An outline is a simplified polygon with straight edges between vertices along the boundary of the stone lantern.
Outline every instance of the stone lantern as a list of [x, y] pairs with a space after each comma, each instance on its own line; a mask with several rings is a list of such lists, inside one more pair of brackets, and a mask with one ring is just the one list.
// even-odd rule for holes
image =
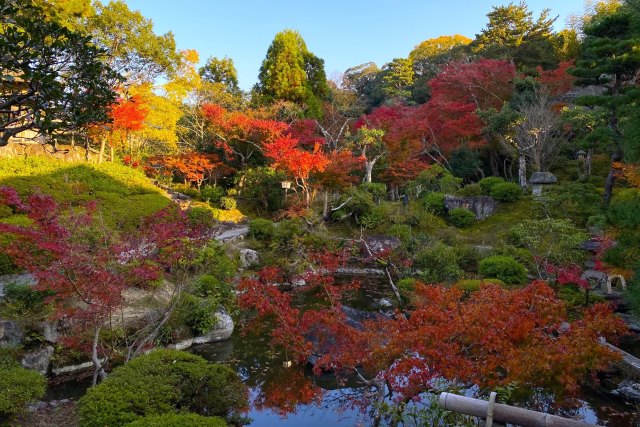
[[542, 196], [543, 188], [546, 186], [554, 184], [557, 182], [557, 177], [549, 172], [534, 172], [531, 177], [529, 181], [532, 187], [532, 194], [535, 196]]
[[281, 186], [285, 191], [285, 204], [286, 206], [288, 191], [291, 187], [291, 181], [281, 181]]
[[579, 150], [576, 154], [578, 160], [584, 160], [586, 158], [586, 154], [588, 154], [583, 150]]

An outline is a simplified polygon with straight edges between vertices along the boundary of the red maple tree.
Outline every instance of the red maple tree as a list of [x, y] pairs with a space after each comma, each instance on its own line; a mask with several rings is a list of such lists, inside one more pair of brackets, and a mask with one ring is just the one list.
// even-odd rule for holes
[[236, 170], [220, 161], [219, 157], [214, 154], [207, 154], [195, 152], [189, 152], [178, 155], [156, 156], [146, 159], [145, 172], [150, 176], [155, 178], [159, 177], [163, 177], [171, 179], [175, 177], [181, 177], [185, 184], [191, 184], [199, 189], [205, 181], [209, 181], [216, 186], [218, 179], [233, 174]]
[[516, 382], [524, 387], [538, 387], [560, 395], [573, 395], [585, 374], [605, 367], [618, 356], [597, 342], [601, 336], [612, 340], [626, 329], [623, 322], [614, 316], [609, 306], [597, 304], [584, 310], [580, 318], [571, 322], [565, 305], [545, 282], [537, 281], [524, 288], [511, 290], [492, 285], [484, 285], [469, 298], [460, 290], [436, 285], [416, 284], [408, 309], [390, 317], [372, 314], [358, 321], [345, 315], [348, 311], [343, 304], [345, 287], [335, 285], [332, 275], [337, 265], [347, 259], [339, 254], [324, 254], [316, 259], [316, 273], [306, 275], [305, 294], [315, 293], [314, 306], [302, 311], [294, 305], [297, 291], [286, 292], [277, 287], [281, 281], [280, 272], [272, 267], [261, 272], [258, 279], [244, 278], [240, 284], [240, 305], [256, 312], [256, 320], [269, 327], [273, 345], [297, 356], [299, 361], [313, 360], [315, 373], [330, 371], [357, 379], [372, 392], [366, 393], [363, 408], [388, 397], [397, 403], [418, 398], [424, 391], [439, 391], [443, 384], [462, 386], [497, 387]]
[[[92, 331], [90, 350], [95, 369], [94, 379], [106, 376], [99, 354], [107, 349], [100, 347], [100, 333], [106, 322], [116, 319], [125, 302], [124, 293], [129, 288], [144, 288], [163, 279], [176, 280], [184, 260], [193, 257], [195, 250], [204, 243], [200, 231], [191, 227], [184, 214], [175, 207], [161, 211], [146, 220], [136, 232], [117, 233], [106, 229], [95, 213], [97, 205], [91, 202], [82, 209], [66, 209], [55, 202], [51, 197], [35, 194], [22, 201], [14, 188], [2, 187], [0, 191], [0, 204], [10, 207], [14, 212], [25, 213], [30, 221], [29, 225], [0, 224], [0, 232], [11, 237], [2, 247], [18, 266], [31, 273], [37, 282], [36, 289], [51, 293], [47, 301], [53, 308], [55, 318], [65, 319], [73, 326], [72, 341], [80, 341], [87, 329]], [[148, 347], [159, 330], [155, 325], [131, 341], [128, 356], [135, 356]]]
[[321, 150], [319, 144], [314, 145], [312, 152], [301, 147], [300, 140], [289, 135], [284, 135], [271, 142], [264, 144], [264, 153], [266, 157], [272, 160], [275, 167], [283, 169], [293, 177], [298, 187], [302, 190], [307, 208], [311, 200], [311, 188], [310, 177], [313, 172], [321, 172], [325, 169], [329, 162], [328, 158]]
[[559, 63], [558, 68], [550, 70], [543, 70], [541, 66], [537, 68], [538, 76], [535, 80], [542, 85], [547, 88], [552, 96], [556, 96], [564, 94], [570, 91], [576, 79], [576, 77], [568, 73], [569, 68], [575, 66], [574, 61], [564, 61]]
[[274, 120], [258, 118], [249, 109], [247, 112], [229, 111], [217, 104], [206, 104], [202, 106], [202, 111], [208, 122], [209, 128], [215, 137], [214, 142], [217, 148], [222, 148], [227, 155], [238, 158], [242, 167], [255, 153], [263, 152], [263, 145], [274, 141], [279, 138], [288, 127], [286, 123]]

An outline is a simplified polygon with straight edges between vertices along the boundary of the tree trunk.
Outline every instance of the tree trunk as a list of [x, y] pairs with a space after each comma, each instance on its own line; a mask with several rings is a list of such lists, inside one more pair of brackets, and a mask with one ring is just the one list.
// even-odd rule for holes
[[523, 152], [519, 152], [518, 165], [518, 170], [519, 184], [524, 190], [527, 186], [527, 177], [526, 162], [526, 158]]
[[100, 326], [97, 326], [95, 330], [92, 346], [92, 361], [94, 366], [93, 385], [95, 386], [97, 383], [98, 376], [102, 382], [105, 378], [106, 380], [107, 375], [98, 356], [98, 345], [101, 328]]
[[593, 150], [594, 149], [590, 148], [587, 150], [587, 154], [585, 164], [585, 170], [586, 176], [588, 179], [591, 175], [592, 169], [592, 160]]
[[103, 137], [101, 140], [101, 144], [99, 153], [98, 158], [98, 163], [102, 163], [106, 146], [106, 137]]
[[371, 162], [367, 161], [365, 164], [365, 173], [364, 182], [367, 183], [371, 183], [372, 181], [372, 170], [374, 166], [375, 162]]
[[114, 147], [112, 146], [110, 146], [110, 162], [113, 162], [114, 160]]
[[489, 155], [490, 165], [492, 175], [497, 177], [501, 175], [499, 171], [497, 154], [495, 150], [491, 150], [489, 151], [490, 157]]
[[89, 138], [87, 137], [85, 137], [85, 161], [87, 161], [87, 163], [90, 159], [89, 142]]
[[603, 203], [603, 208], [608, 208], [612, 197], [613, 191], [614, 186], [616, 178], [616, 171], [613, 164], [616, 160], [614, 160], [615, 154], [612, 157], [612, 162], [610, 170], [604, 184]]
[[325, 221], [329, 219], [329, 192], [325, 190], [324, 195], [323, 211], [323, 215], [322, 216]]

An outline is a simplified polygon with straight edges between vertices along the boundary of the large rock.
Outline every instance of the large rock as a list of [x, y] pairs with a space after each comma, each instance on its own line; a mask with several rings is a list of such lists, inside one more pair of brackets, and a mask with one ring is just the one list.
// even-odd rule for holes
[[481, 220], [488, 217], [494, 213], [497, 205], [497, 203], [491, 196], [480, 196], [460, 197], [446, 194], [444, 202], [447, 211], [459, 208], [463, 208], [471, 211], [476, 215], [476, 219]]
[[379, 235], [375, 235], [364, 238], [370, 250], [375, 254], [381, 253], [390, 250], [392, 250], [400, 246], [401, 242], [399, 238], [392, 236]]
[[183, 350], [192, 346], [192, 345], [224, 341], [230, 338], [234, 330], [234, 323], [230, 315], [225, 310], [221, 308], [215, 314], [217, 321], [213, 328], [206, 334], [183, 340], [170, 345], [167, 347], [174, 349]]
[[42, 333], [44, 340], [51, 343], [55, 343], [59, 340], [60, 334], [58, 328], [58, 321], [50, 322], [45, 322], [47, 321], [41, 323], [39, 328]]
[[37, 371], [42, 374], [47, 375], [52, 356], [54, 352], [54, 348], [48, 345], [29, 352], [24, 355], [22, 359], [21, 363], [23, 367]]
[[22, 329], [19, 324], [13, 321], [9, 320], [0, 320], [0, 347], [11, 347], [19, 345], [24, 337]]
[[610, 392], [615, 395], [620, 396], [630, 401], [640, 402], [640, 383], [635, 383], [629, 380], [625, 380], [620, 383], [617, 389]]
[[253, 266], [259, 264], [260, 260], [259, 254], [257, 251], [250, 249], [242, 249], [239, 254], [240, 258], [240, 263], [242, 268], [248, 268]]

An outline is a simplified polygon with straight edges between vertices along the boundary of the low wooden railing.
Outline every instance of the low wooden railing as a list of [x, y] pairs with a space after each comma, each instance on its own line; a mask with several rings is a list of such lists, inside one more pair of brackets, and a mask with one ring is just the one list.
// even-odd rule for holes
[[476, 399], [445, 392], [440, 394], [438, 401], [441, 407], [447, 410], [480, 418], [485, 419], [487, 427], [491, 427], [494, 422], [511, 424], [516, 426], [529, 427], [594, 427], [594, 425], [579, 421], [548, 414], [515, 407], [508, 405], [495, 403], [495, 393], [491, 393], [490, 401]]

